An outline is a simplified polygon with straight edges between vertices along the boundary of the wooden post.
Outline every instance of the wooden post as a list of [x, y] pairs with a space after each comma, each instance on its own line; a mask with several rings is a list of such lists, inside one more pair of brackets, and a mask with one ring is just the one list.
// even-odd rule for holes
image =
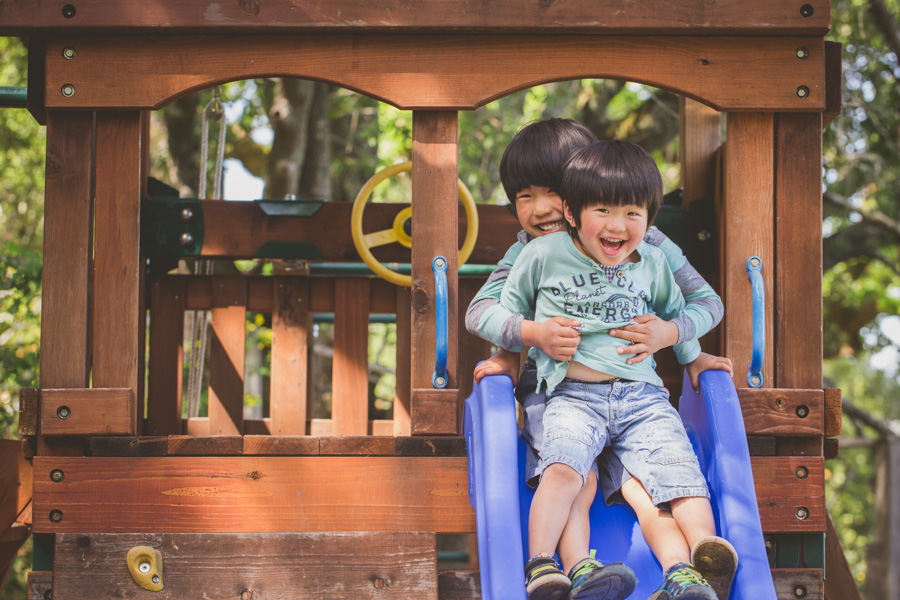
[[762, 261], [762, 274], [765, 290], [766, 318], [766, 350], [762, 367], [763, 387], [772, 387], [775, 380], [773, 369], [775, 344], [773, 337], [775, 316], [779, 307], [773, 305], [774, 294], [773, 285], [776, 266], [774, 261], [773, 144], [773, 116], [769, 113], [728, 113], [727, 118], [727, 142], [725, 146], [722, 219], [722, 235], [724, 239], [724, 252], [722, 260], [725, 313], [724, 322], [725, 354], [734, 361], [734, 378], [737, 388], [748, 387], [747, 379], [752, 353], [752, 298], [746, 263], [751, 256], [758, 256]]
[[368, 333], [370, 280], [362, 278], [338, 278], [335, 283], [335, 307], [332, 391], [332, 435], [366, 435], [368, 431]]
[[822, 367], [823, 342], [822, 259], [822, 181], [821, 168], [822, 145], [822, 115], [818, 113], [777, 114], [775, 121], [775, 194], [776, 234], [775, 305], [779, 313], [775, 323], [775, 386], [783, 388], [821, 388], [823, 384]]
[[209, 404], [209, 427], [211, 435], [241, 435], [243, 431], [243, 406], [247, 284], [243, 276], [219, 276], [212, 279], [212, 306], [211, 315]]
[[[453, 111], [413, 111], [412, 185], [413, 229], [411, 298], [412, 304], [412, 366], [411, 429], [413, 434], [457, 433], [456, 409], [458, 391], [457, 366], [458, 323], [458, 229], [457, 164], [458, 114]], [[432, 261], [438, 254], [447, 258], [448, 300], [448, 330], [447, 388], [435, 391], [432, 382], [435, 360], [435, 297]]]
[[[140, 230], [141, 152], [141, 113], [137, 111], [124, 112], [98, 112], [97, 119], [94, 265], [93, 269], [92, 364], [92, 386], [110, 388], [132, 388], [136, 405], [143, 396], [143, 392], [138, 390], [138, 354], [144, 351], [143, 340], [139, 340], [139, 293], [141, 265], [139, 244]], [[143, 416], [143, 403], [133, 411], [136, 432], [138, 419]]]
[[[898, 576], [900, 565], [900, 510], [897, 505], [897, 500], [900, 496], [900, 439], [892, 436], [878, 444], [875, 455], [876, 468], [875, 510], [876, 540], [869, 548], [869, 568], [867, 582], [870, 597], [882, 600], [900, 600], [900, 580]], [[856, 588], [842, 551], [834, 559], [834, 565], [829, 561], [826, 565], [828, 580], [835, 573], [835, 583], [826, 580], [826, 594], [831, 598], [855, 598], [847, 592], [852, 584]], [[833, 523], [827, 536], [826, 560], [835, 544], [840, 549]]]
[[394, 431], [394, 436], [409, 436], [411, 432], [410, 411], [411, 379], [411, 320], [412, 316], [410, 288], [398, 285], [396, 297], [396, 381], [393, 411]]
[[147, 434], [152, 436], [180, 434], [182, 421], [182, 387], [183, 379], [185, 280], [179, 277], [163, 277], [153, 282], [151, 289], [151, 306], [149, 364], [149, 394], [147, 410]]
[[309, 281], [307, 277], [275, 277], [273, 283], [272, 339], [270, 390], [270, 412], [272, 433], [282, 435], [306, 435], [307, 405], [307, 382], [309, 374], [307, 350], [310, 319], [309, 310]]
[[712, 199], [715, 195], [716, 169], [716, 153], [721, 143], [721, 113], [703, 104], [682, 96], [680, 100], [680, 141], [681, 181], [684, 192], [684, 207], [688, 208], [693, 200], [700, 198]]
[[[93, 112], [54, 112], [47, 115], [46, 179], [44, 219], [40, 372], [40, 385], [46, 388], [84, 388], [88, 386], [90, 353], [90, 317], [89, 313], [90, 281], [89, 275], [92, 253], [92, 170]], [[42, 455], [55, 454], [69, 455], [81, 454], [80, 446], [39, 438], [37, 452]]]

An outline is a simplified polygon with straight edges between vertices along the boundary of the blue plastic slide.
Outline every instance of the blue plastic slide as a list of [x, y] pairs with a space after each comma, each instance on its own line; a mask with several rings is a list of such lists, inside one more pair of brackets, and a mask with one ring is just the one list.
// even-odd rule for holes
[[[527, 520], [533, 492], [524, 482], [525, 445], [516, 429], [516, 407], [511, 380], [505, 376], [484, 377], [466, 401], [464, 427], [468, 452], [470, 501], [476, 513], [479, 557], [483, 600], [525, 600], [523, 564], [527, 558]], [[766, 555], [740, 404], [731, 378], [723, 371], [710, 371], [700, 375], [700, 395], [694, 393], [686, 376], [680, 403], [680, 412], [708, 482], [718, 532], [732, 543], [738, 552], [740, 564], [731, 598], [735, 600], [775, 600], [776, 596]], [[662, 570], [645, 543], [633, 511], [625, 506], [607, 507], [599, 495], [591, 510], [591, 547], [597, 550], [597, 558], [605, 563], [622, 561], [636, 572], [638, 583], [632, 598], [643, 600], [653, 592], [662, 580]]]

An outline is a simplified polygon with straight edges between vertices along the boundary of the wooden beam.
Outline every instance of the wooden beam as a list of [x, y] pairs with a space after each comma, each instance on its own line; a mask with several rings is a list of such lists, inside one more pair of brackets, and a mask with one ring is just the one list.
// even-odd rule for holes
[[35, 388], [21, 388], [19, 391], [19, 414], [18, 433], [20, 438], [31, 438], [37, 434], [39, 402], [39, 391]]
[[221, 435], [203, 436], [181, 435], [170, 435], [167, 439], [167, 456], [240, 456], [243, 451], [243, 438], [239, 435]]
[[270, 414], [274, 435], [302, 435], [306, 433], [307, 409], [307, 383], [311, 371], [308, 356], [309, 328], [311, 321], [309, 310], [309, 279], [305, 277], [275, 277], [272, 283], [273, 299], [270, 393]]
[[[828, 600], [861, 600], [861, 595], [854, 576], [849, 567], [840, 540], [837, 535], [831, 516], [827, 514], [827, 527], [825, 537], [825, 554], [827, 578], [825, 584], [825, 595]], [[897, 596], [897, 588], [896, 571], [890, 571], [886, 573], [893, 590], [895, 599]], [[878, 593], [878, 583], [873, 577], [868, 583], [870, 592]], [[888, 590], [884, 590], [884, 595], [874, 595], [868, 597], [876, 597], [882, 600], [891, 600]], [[898, 542], [896, 536], [890, 540], [896, 554]], [[896, 528], [891, 533], [896, 535]], [[894, 510], [896, 514], [896, 506]]]
[[[143, 413], [143, 389], [138, 389], [138, 354], [144, 352], [144, 339], [138, 339], [140, 313], [139, 282], [141, 269], [139, 244], [140, 232], [141, 112], [105, 112], [97, 115], [96, 172], [92, 313], [91, 386], [99, 388], [131, 388], [135, 408], [131, 414], [134, 422], [131, 432], [137, 431], [137, 420]], [[43, 388], [58, 387], [42, 384]]]
[[149, 351], [149, 386], [146, 427], [148, 435], [170, 435], [181, 433], [184, 344], [184, 315], [186, 296], [184, 278], [163, 277], [151, 283], [151, 297]]
[[[90, 315], [89, 302], [91, 282], [89, 277], [92, 253], [92, 187], [93, 167], [92, 163], [94, 116], [89, 112], [69, 113], [60, 112], [48, 116], [47, 127], [46, 176], [44, 210], [40, 374], [40, 385], [49, 388], [84, 388], [88, 386], [90, 363]], [[80, 447], [58, 444], [38, 439], [38, 452], [42, 454], [80, 454]]]
[[211, 312], [209, 405], [210, 433], [220, 435], [239, 435], [243, 433], [243, 406], [247, 289], [245, 277], [237, 276], [219, 276], [212, 279], [212, 308]]
[[365, 435], [367, 426], [369, 398], [368, 369], [369, 279], [338, 278], [335, 282], [335, 309], [333, 371], [332, 380], [332, 415], [333, 431], [335, 435]]
[[130, 436], [95, 436], [90, 439], [91, 455], [96, 457], [107, 456], [131, 457], [166, 456], [168, 440], [167, 436], [144, 436], [140, 437]]
[[738, 393], [747, 434], [764, 435], [822, 436], [824, 434], [825, 394], [823, 390], [795, 390], [760, 388], [739, 388]]
[[86, 389], [45, 389], [40, 391], [41, 430], [43, 436], [136, 435], [134, 412], [135, 409], [134, 394], [133, 388], [88, 388]]
[[822, 135], [821, 114], [804, 114], [777, 114], [775, 121], [775, 204], [776, 225], [775, 304], [778, 316], [775, 325], [775, 370], [774, 384], [783, 388], [822, 388], [823, 322], [822, 278]]
[[[823, 571], [819, 569], [772, 569], [772, 575], [775, 586], [777, 600], [796, 600], [800, 598], [807, 600], [825, 600], [825, 590], [823, 578]], [[850, 600], [850, 597], [838, 596], [839, 600]]]
[[21, 450], [21, 444], [20, 440], [0, 439], [0, 536], [18, 520], [31, 501], [32, 495], [32, 466], [24, 457]]
[[825, 428], [824, 435], [827, 437], [835, 437], [840, 435], [842, 431], [842, 394], [840, 389], [836, 388], [827, 388], [824, 390], [825, 408]]
[[[475, 532], [474, 513], [469, 505], [466, 458], [460, 457], [445, 458], [409, 457], [251, 457], [82, 458], [70, 457], [35, 457], [35, 530], [40, 533], [117, 532], [258, 532], [427, 531], [450, 533]], [[61, 482], [51, 481], [50, 470], [59, 469], [65, 474]], [[62, 519], [56, 522], [48, 518], [52, 510], [62, 511]]]
[[684, 205], [687, 209], [695, 199], [713, 199], [715, 195], [716, 171], [716, 155], [721, 143], [721, 113], [689, 98], [680, 97], [680, 146], [681, 180], [684, 197]]
[[[472, 35], [358, 35], [161, 37], [109, 37], [65, 35], [50, 40], [47, 47], [46, 102], [48, 109], [104, 108], [157, 109], [187, 93], [227, 81], [276, 75], [324, 81], [353, 90], [404, 109], [471, 110], [503, 96], [547, 82], [572, 79], [601, 78], [637, 81], [695, 99], [721, 111], [823, 111], [825, 102], [824, 41], [817, 37], [666, 37], [546, 35], [538, 37], [523, 35], [482, 36]], [[65, 60], [64, 48], [75, 48], [76, 59]], [[796, 55], [798, 47], [808, 48], [809, 56], [802, 60]], [[60, 92], [67, 84], [75, 90], [69, 96]]]
[[698, 34], [825, 35], [830, 27], [830, 6], [828, 0], [810, 0], [803, 11], [799, 3], [787, 3], [777, 0], [757, 0], [751, 3], [707, 2], [700, 0], [686, 0], [674, 5], [663, 0], [654, 0], [637, 3], [622, 0], [594, 3], [563, 0], [550, 5], [540, 5], [524, 0], [501, 1], [442, 0], [401, 10], [388, 0], [365, 2], [316, 0], [299, 6], [287, 0], [250, 1], [223, 5], [210, 0], [184, 0], [175, 11], [163, 5], [141, 3], [137, 0], [87, 0], [78, 3], [76, 13], [64, 13], [61, 5], [12, 0], [0, 6], [0, 35], [24, 35], [30, 33], [63, 32], [74, 29], [99, 33], [127, 31], [130, 35], [178, 32], [203, 33], [238, 33], [251, 32], [284, 33], [411, 32], [466, 31], [516, 33], [651, 33]]
[[815, 457], [751, 457], [751, 464], [758, 501], [762, 530], [768, 533], [785, 532], [820, 532], [825, 530], [826, 520], [826, 512], [824, 498], [824, 460], [821, 456]]
[[[357, 262], [361, 260], [353, 242], [349, 227], [334, 227], [334, 223], [349, 223], [352, 203], [325, 202], [314, 215], [307, 217], [267, 216], [255, 202], [224, 202], [212, 200], [201, 200], [204, 228], [201, 256], [237, 258], [255, 258], [264, 244], [280, 242], [304, 242], [313, 245], [324, 261]], [[479, 234], [469, 263], [484, 264], [500, 262], [508, 246], [504, 244], [516, 235], [521, 228], [517, 220], [505, 206], [479, 205]], [[363, 232], [368, 233], [390, 228], [397, 213], [409, 205], [401, 203], [391, 204], [370, 203], [363, 214]], [[390, 244], [372, 249], [373, 255], [383, 262], [410, 262], [410, 250], [397, 244]], [[466, 221], [464, 208], [460, 204], [458, 211], [460, 230], [465, 231]]]
[[[452, 219], [447, 223], [447, 215], [456, 216], [457, 194], [458, 114], [454, 112], [419, 112], [413, 112], [412, 160], [413, 212], [412, 285], [411, 289], [412, 319], [411, 430], [413, 434], [457, 433], [456, 412], [458, 329], [458, 231]], [[438, 255], [446, 259], [447, 304], [446, 390], [443, 397], [452, 392], [454, 396], [452, 404], [444, 404], [445, 415], [428, 416], [427, 421], [417, 422], [417, 409], [420, 415], [429, 414], [419, 408], [419, 404], [429, 404], [435, 390], [432, 382], [436, 358], [436, 297], [433, 261]]]
[[729, 113], [727, 117], [727, 142], [725, 146], [723, 191], [724, 205], [721, 211], [724, 222], [722, 233], [725, 247], [721, 262], [724, 273], [723, 284], [725, 353], [734, 363], [734, 378], [736, 387], [748, 387], [747, 377], [752, 355], [753, 334], [751, 285], [747, 273], [747, 260], [752, 256], [761, 257], [765, 293], [766, 319], [765, 331], [766, 349], [762, 367], [763, 387], [771, 387], [775, 384], [774, 363], [774, 324], [777, 307], [773, 304], [774, 295], [775, 252], [774, 217], [773, 118], [771, 114], [757, 113]]
[[412, 388], [412, 395], [413, 400], [411, 416], [412, 435], [436, 435], [441, 434], [454, 435], [459, 433], [460, 421], [458, 417], [459, 389], [454, 389]]
[[394, 436], [405, 436], [411, 434], [411, 379], [412, 359], [411, 354], [412, 332], [412, 318], [411, 293], [409, 288], [399, 285], [396, 290], [396, 362], [395, 393], [393, 409]]
[[838, 42], [825, 41], [825, 99], [826, 103], [823, 115], [822, 128], [826, 127], [842, 112], [842, 85], [843, 81], [842, 74], [842, 44]]
[[54, 600], [80, 600], [86, 597], [111, 598], [124, 594], [147, 595], [130, 578], [124, 564], [124, 556], [129, 548], [142, 545], [158, 549], [162, 556], [163, 589], [151, 595], [160, 600], [178, 600], [186, 598], [325, 598], [348, 597], [363, 600], [437, 599], [438, 585], [435, 534], [422, 532], [347, 533], [165, 534], [157, 533], [125, 534], [62, 534], [56, 539], [53, 596]]

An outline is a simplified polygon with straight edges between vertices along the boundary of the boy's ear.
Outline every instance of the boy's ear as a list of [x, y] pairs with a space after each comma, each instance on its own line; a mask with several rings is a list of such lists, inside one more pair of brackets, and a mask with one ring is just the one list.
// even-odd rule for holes
[[563, 199], [563, 208], [564, 216], [566, 220], [573, 228], [577, 228], [577, 224], [574, 218], [574, 216], [567, 202]]

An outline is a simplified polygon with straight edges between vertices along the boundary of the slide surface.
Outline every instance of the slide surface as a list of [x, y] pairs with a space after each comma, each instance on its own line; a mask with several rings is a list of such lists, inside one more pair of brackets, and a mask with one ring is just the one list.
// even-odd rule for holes
[[[484, 377], [466, 401], [464, 427], [468, 452], [470, 501], [476, 513], [482, 592], [483, 600], [526, 600], [523, 569], [527, 551], [527, 519], [533, 492], [523, 481], [525, 446], [516, 429], [516, 407], [511, 380], [505, 376]], [[730, 541], [738, 552], [740, 564], [731, 598], [735, 600], [775, 600], [776, 596], [765, 551], [740, 404], [731, 378], [723, 371], [709, 371], [700, 376], [700, 394], [695, 394], [686, 378], [680, 405], [681, 416], [708, 481], [718, 533]], [[605, 563], [620, 561], [634, 569], [639, 584], [631, 597], [644, 600], [657, 588], [662, 579], [662, 570], [645, 543], [633, 512], [626, 506], [607, 507], [599, 495], [591, 510], [591, 547], [597, 550], [596, 558]]]

